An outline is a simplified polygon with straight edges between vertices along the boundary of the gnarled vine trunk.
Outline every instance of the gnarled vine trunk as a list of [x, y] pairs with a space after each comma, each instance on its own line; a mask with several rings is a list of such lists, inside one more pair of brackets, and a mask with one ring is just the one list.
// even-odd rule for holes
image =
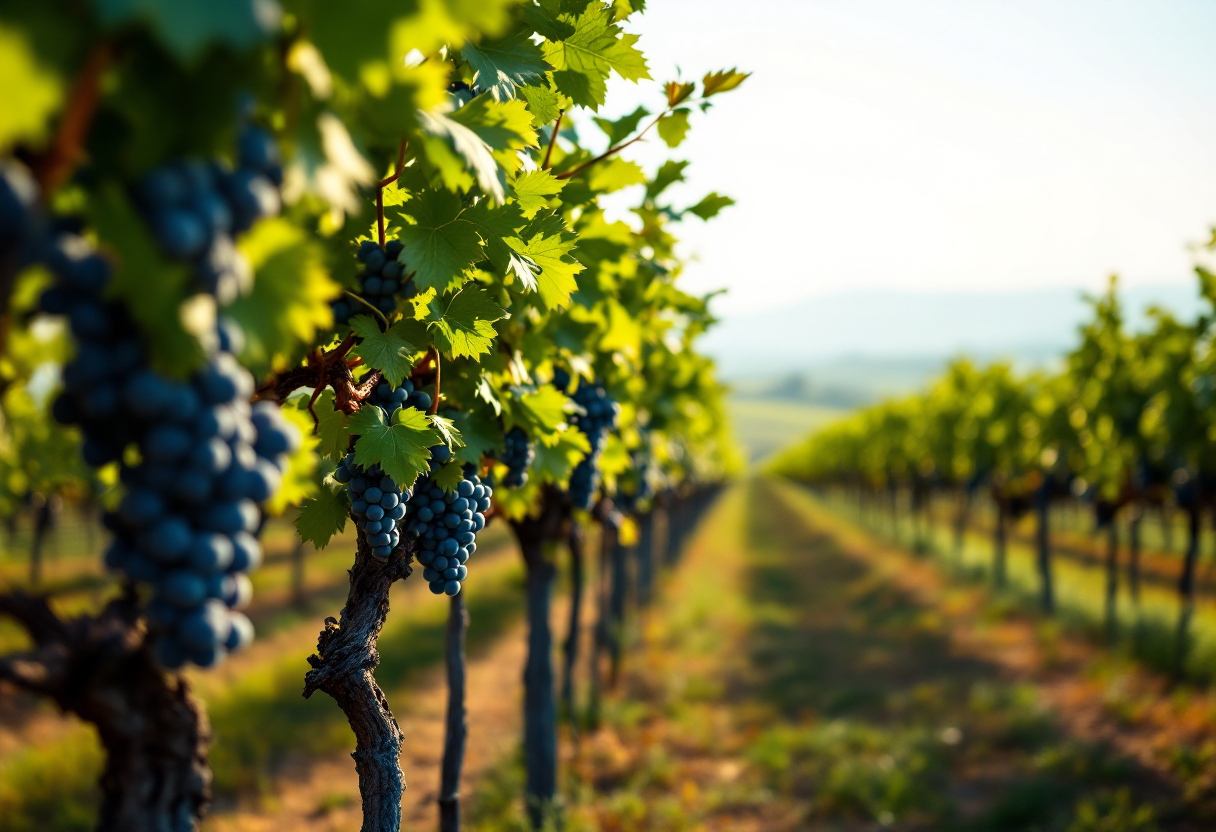
[[994, 553], [993, 574], [995, 586], [999, 589], [1004, 588], [1006, 581], [1006, 534], [1007, 518], [1006, 505], [1004, 501], [997, 501], [997, 513], [994, 534]]
[[373, 674], [379, 660], [376, 643], [389, 611], [389, 592], [392, 584], [411, 575], [411, 555], [401, 545], [383, 562], [373, 556], [361, 532], [354, 565], [350, 571], [350, 589], [339, 619], [327, 618], [318, 640], [317, 653], [307, 659], [312, 668], [305, 676], [304, 698], [319, 690], [331, 696], [344, 712], [357, 739], [353, 755], [359, 780], [363, 817], [362, 832], [399, 832], [404, 780], [398, 760], [403, 735]]
[[1053, 573], [1049, 534], [1050, 516], [1050, 500], [1044, 485], [1035, 493], [1037, 561], [1040, 578], [1040, 599], [1042, 610], [1049, 615], [1053, 614], [1055, 606]]
[[579, 524], [572, 524], [568, 538], [568, 546], [570, 554], [571, 573], [570, 605], [566, 638], [563, 644], [563, 661], [561, 691], [561, 702], [570, 726], [572, 736], [577, 742], [578, 736], [578, 723], [574, 692], [574, 676], [577, 665], [581, 634], [582, 601], [584, 580], [583, 576], [585, 555], [584, 550], [585, 535]]
[[460, 832], [460, 808], [459, 791], [467, 734], [465, 647], [465, 635], [468, 624], [468, 616], [462, 592], [451, 597], [445, 647], [448, 695], [439, 802], [441, 832]]
[[1188, 533], [1187, 547], [1178, 588], [1180, 607], [1175, 636], [1173, 676], [1180, 677], [1184, 674], [1189, 648], [1189, 630], [1194, 607], [1195, 572], [1198, 558], [1201, 528], [1201, 510], [1197, 507], [1187, 507]]
[[532, 826], [538, 830], [553, 813], [557, 786], [557, 714], [552, 654], [553, 640], [550, 618], [553, 585], [557, 569], [550, 556], [553, 543], [561, 540], [565, 511], [560, 495], [551, 491], [545, 494], [540, 516], [511, 522], [525, 560], [528, 626], [528, 652], [524, 673], [524, 744], [527, 809]]
[[615, 688], [619, 677], [622, 658], [625, 633], [625, 610], [628, 579], [627, 570], [627, 551], [621, 542], [619, 532], [615, 529], [612, 534], [611, 565], [611, 577], [609, 595], [609, 614], [608, 647], [610, 663], [609, 685]]
[[34, 641], [34, 649], [0, 658], [0, 678], [22, 689], [54, 700], [63, 709], [94, 725], [107, 756], [100, 782], [102, 798], [97, 825], [98, 832], [154, 832], [196, 829], [211, 799], [211, 773], [208, 766], [209, 726], [203, 708], [180, 677], [165, 673], [155, 661], [134, 593], [129, 589], [124, 596], [109, 603], [100, 614], [63, 621], [42, 598], [20, 593], [0, 595], [0, 614], [16, 619]]
[[1141, 537], [1140, 532], [1143, 510], [1139, 505], [1133, 505], [1128, 531], [1129, 535], [1129, 551], [1128, 574], [1130, 596], [1134, 604], [1139, 605], [1140, 599], [1141, 571], [1140, 567], [1141, 553]]
[[639, 520], [639, 538], [637, 548], [637, 565], [635, 602], [638, 608], [643, 609], [649, 605], [651, 599], [654, 576], [654, 511], [649, 511]]
[[1105, 589], [1104, 624], [1107, 639], [1112, 642], [1117, 638], [1118, 630], [1118, 615], [1117, 610], [1118, 588], [1118, 551], [1119, 539], [1116, 519], [1112, 516], [1109, 521], [1107, 532], [1107, 549], [1105, 571]]

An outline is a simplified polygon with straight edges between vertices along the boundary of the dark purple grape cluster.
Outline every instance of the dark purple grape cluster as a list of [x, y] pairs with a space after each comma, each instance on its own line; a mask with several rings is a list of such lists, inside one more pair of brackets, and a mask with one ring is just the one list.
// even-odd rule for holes
[[[147, 352], [123, 304], [103, 297], [111, 266], [79, 237], [61, 233], [51, 245], [46, 262], [58, 281], [41, 296], [43, 312], [66, 316], [75, 342], [75, 357], [63, 367], [63, 389], [51, 408], [56, 420], [81, 427], [83, 457], [93, 467], [119, 461], [126, 493], [117, 510], [102, 519], [116, 537], [104, 556], [108, 568], [154, 588], [146, 616], [157, 637], [157, 656], [166, 667], [177, 668], [189, 661], [204, 667], [216, 664], [228, 651], [244, 647], [252, 637], [252, 624], [237, 610], [249, 601], [251, 586], [246, 574], [261, 562], [261, 548], [255, 537], [262, 520], [258, 504], [276, 493], [290, 453], [298, 446], [299, 435], [272, 402], [248, 403], [255, 384], [251, 376], [224, 347], [232, 348], [237, 332], [226, 322], [216, 338], [221, 346], [189, 380], [171, 380], [150, 369]], [[138, 450], [137, 460], [124, 453], [133, 444]]]
[[527, 483], [528, 477], [528, 470], [535, 458], [535, 450], [525, 431], [516, 425], [504, 436], [504, 450], [499, 461], [506, 465], [508, 470], [502, 481], [505, 486], [516, 488], [521, 487]]
[[0, 162], [0, 274], [5, 273], [13, 274], [38, 258], [44, 238], [37, 210], [38, 187], [30, 173], [22, 166], [14, 162]]
[[613, 498], [615, 504], [626, 513], [634, 513], [639, 504], [653, 498], [653, 484], [650, 474], [652, 465], [648, 455], [648, 451], [644, 449], [634, 449], [630, 454], [635, 483], [632, 489], [619, 491]]
[[381, 381], [373, 391], [369, 400], [380, 407], [384, 412], [387, 420], [391, 422], [394, 412], [403, 407], [411, 407], [424, 412], [428, 411], [432, 403], [431, 396], [423, 390], [417, 389], [410, 379], [405, 379], [400, 387], [394, 388], [386, 381]]
[[[404, 246], [397, 240], [389, 240], [383, 249], [373, 240], [364, 240], [357, 253], [357, 257], [364, 266], [363, 270], [357, 275], [360, 285], [358, 296], [385, 315], [391, 315], [397, 308], [399, 294], [407, 299], [417, 294], [413, 281], [405, 275], [403, 267], [398, 258]], [[344, 324], [352, 317], [370, 312], [366, 306], [348, 297], [343, 297], [332, 304], [335, 323]]]
[[[335, 480], [346, 486], [351, 503], [351, 514], [365, 535], [375, 557], [386, 559], [400, 542], [399, 522], [404, 518], [411, 491], [403, 489], [377, 466], [365, 469], [355, 464], [353, 452], [344, 458], [334, 473]], [[416, 391], [412, 382], [406, 378], [401, 386], [394, 388], [388, 381], [382, 381], [373, 389], [368, 401], [381, 409], [387, 420], [391, 421], [396, 411], [404, 407], [412, 407], [425, 411], [431, 404], [430, 396], [423, 391]]]
[[136, 189], [136, 199], [161, 248], [171, 258], [192, 263], [194, 279], [202, 290], [215, 295], [223, 304], [232, 301], [248, 281], [248, 266], [236, 251], [234, 236], [249, 229], [257, 219], [277, 214], [280, 207], [279, 189], [283, 175], [278, 146], [273, 137], [259, 128], [247, 127], [240, 136], [238, 147], [238, 167], [232, 171], [219, 161], [180, 161], [154, 169], [145, 175]]
[[401, 541], [397, 523], [405, 516], [407, 503], [411, 496], [410, 490], [400, 488], [391, 477], [384, 474], [378, 464], [366, 469], [354, 464], [354, 453], [349, 453], [338, 465], [334, 475], [335, 480], [346, 485], [351, 504], [351, 514], [356, 520], [358, 526], [365, 534], [373, 556], [386, 560]]
[[[490, 509], [493, 490], [489, 484], [483, 483], [469, 465], [455, 491], [446, 492], [428, 477], [421, 477], [415, 485], [415, 496], [408, 506], [409, 533], [420, 541], [416, 557], [424, 568], [423, 576], [433, 594], [457, 595], [467, 575], [467, 562], [476, 549], [476, 534], [485, 527], [485, 513]], [[450, 452], [444, 445], [432, 449], [432, 463], [438, 463], [438, 458], [450, 459]]]
[[599, 483], [598, 465], [608, 431], [616, 427], [621, 407], [608, 394], [605, 388], [597, 383], [581, 383], [572, 398], [581, 409], [572, 416], [572, 424], [587, 436], [592, 449], [576, 466], [570, 477], [568, 492], [572, 502], [576, 507], [588, 509], [592, 506]]

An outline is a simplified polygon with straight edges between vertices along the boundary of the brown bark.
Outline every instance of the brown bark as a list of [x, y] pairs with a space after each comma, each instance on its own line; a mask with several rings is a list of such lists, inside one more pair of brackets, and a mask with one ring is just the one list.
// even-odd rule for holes
[[102, 799], [97, 826], [98, 832], [152, 832], [196, 829], [211, 799], [211, 774], [206, 760], [210, 736], [206, 715], [182, 678], [165, 673], [155, 660], [133, 591], [109, 603], [100, 614], [63, 621], [50, 609], [45, 599], [17, 592], [0, 596], [0, 613], [14, 619], [28, 631], [35, 649], [0, 659], [0, 679], [23, 689], [53, 699], [61, 708], [96, 726], [107, 759], [100, 782]]
[[398, 760], [403, 735], [373, 674], [379, 660], [376, 643], [389, 611], [389, 592], [392, 584], [411, 575], [411, 557], [404, 545], [397, 548], [385, 562], [375, 558], [361, 533], [354, 565], [350, 571], [350, 590], [339, 620], [328, 618], [318, 640], [317, 653], [307, 659], [312, 668], [306, 675], [304, 694], [306, 699], [319, 690], [331, 696], [346, 715], [357, 741], [353, 756], [359, 778], [363, 815], [362, 832], [397, 832], [400, 828], [400, 809], [405, 783]]

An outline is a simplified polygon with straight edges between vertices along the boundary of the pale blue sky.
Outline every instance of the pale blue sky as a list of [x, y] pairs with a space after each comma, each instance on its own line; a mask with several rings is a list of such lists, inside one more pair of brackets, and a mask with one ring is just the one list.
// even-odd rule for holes
[[[861, 288], [1001, 290], [1041, 286], [1101, 287], [1112, 270], [1132, 284], [1188, 281], [1196, 244], [1216, 220], [1216, 3], [1211, 0], [889, 0], [652, 0], [637, 25], [656, 80], [674, 77], [676, 64], [698, 79], [706, 70], [737, 65], [756, 74], [695, 125], [680, 154], [692, 161], [691, 183], [678, 192], [689, 203], [711, 189], [730, 194], [740, 202], [708, 227], [692, 219], [683, 230], [688, 252], [699, 257], [686, 274], [689, 289], [730, 288], [719, 310], [728, 314], [781, 306], [795, 300]], [[639, 98], [633, 85], [615, 81], [611, 90], [631, 107]], [[631, 155], [652, 162], [661, 148], [646, 146]]]

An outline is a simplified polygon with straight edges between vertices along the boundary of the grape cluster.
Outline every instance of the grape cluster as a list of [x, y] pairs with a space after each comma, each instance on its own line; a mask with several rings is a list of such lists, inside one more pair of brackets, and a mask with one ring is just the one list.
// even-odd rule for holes
[[431, 396], [423, 390], [417, 389], [410, 379], [405, 379], [400, 387], [394, 388], [386, 381], [382, 381], [373, 389], [369, 401], [379, 406], [384, 412], [387, 420], [391, 422], [394, 412], [403, 407], [411, 407], [424, 412], [430, 409], [432, 401]]
[[[252, 624], [237, 610], [248, 602], [252, 588], [246, 573], [261, 563], [261, 547], [254, 536], [262, 522], [258, 505], [277, 490], [290, 453], [298, 446], [299, 436], [273, 403], [248, 404], [254, 385], [252, 377], [228, 351], [237, 332], [225, 327], [219, 334], [220, 349], [208, 358], [206, 365], [186, 381], [169, 380], [149, 368], [147, 352], [122, 304], [102, 297], [111, 273], [109, 263], [77, 236], [62, 233], [52, 241], [46, 263], [59, 280], [41, 296], [42, 311], [66, 316], [76, 344], [76, 356], [63, 368], [63, 390], [51, 406], [56, 420], [81, 427], [84, 459], [92, 466], [121, 461], [120, 477], [127, 491], [117, 510], [102, 517], [116, 537], [104, 556], [107, 567], [154, 589], [146, 612], [161, 664], [174, 669], [188, 662], [210, 667], [252, 639]], [[130, 445], [138, 447], [138, 461], [124, 454]]]
[[[483, 483], [470, 466], [455, 491], [447, 493], [429, 477], [421, 477], [415, 485], [415, 497], [408, 505], [409, 533], [421, 541], [416, 558], [424, 568], [423, 576], [434, 594], [457, 595], [467, 575], [467, 561], [476, 550], [476, 535], [486, 524], [485, 514], [490, 508], [493, 489], [489, 484]], [[451, 458], [445, 445], [432, 448], [432, 466], [436, 467]]]
[[623, 512], [631, 514], [635, 512], [639, 504], [653, 498], [653, 483], [650, 475], [651, 471], [651, 463], [647, 456], [648, 452], [642, 449], [632, 450], [630, 456], [636, 482], [632, 491], [622, 491], [614, 496], [614, 502]]
[[[401, 540], [398, 523], [405, 515], [406, 505], [411, 495], [410, 489], [403, 489], [377, 466], [372, 466], [366, 470], [355, 464], [353, 454], [348, 454], [337, 467], [334, 476], [338, 482], [346, 485], [351, 504], [351, 512], [366, 535], [374, 556], [383, 559], [388, 557]], [[401, 386], [394, 388], [388, 381], [381, 381], [372, 391], [368, 401], [381, 409], [390, 421], [397, 410], [403, 407], [413, 407], [425, 411], [431, 404], [430, 396], [422, 391], [417, 391], [410, 380], [406, 379]]]
[[412, 495], [409, 489], [401, 489], [392, 478], [384, 474], [377, 464], [366, 469], [356, 466], [352, 453], [346, 456], [338, 466], [334, 476], [337, 481], [346, 485], [351, 502], [351, 513], [356, 519], [359, 528], [364, 531], [373, 555], [380, 559], [387, 559], [400, 540], [400, 533], [396, 523], [405, 516], [407, 503]]
[[0, 163], [0, 272], [8, 271], [12, 273], [38, 258], [37, 248], [43, 237], [36, 211], [38, 188], [33, 178], [25, 168], [15, 163]]
[[509, 487], [516, 488], [525, 485], [528, 479], [528, 470], [535, 458], [535, 451], [525, 431], [516, 426], [506, 433], [504, 440], [504, 452], [499, 460], [508, 467], [508, 471], [503, 480], [503, 484]]
[[277, 214], [280, 206], [279, 186], [283, 176], [278, 147], [273, 137], [258, 128], [248, 127], [241, 134], [238, 147], [239, 166], [233, 171], [218, 161], [180, 161], [157, 168], [145, 175], [136, 189], [136, 199], [161, 248], [172, 258], [191, 263], [195, 280], [201, 289], [215, 295], [223, 304], [232, 301], [248, 282], [248, 265], [236, 250], [233, 237], [250, 228], [257, 219]]
[[[392, 314], [397, 308], [397, 294], [401, 293], [407, 298], [415, 296], [416, 291], [413, 281], [405, 276], [403, 266], [397, 259], [403, 249], [402, 243], [397, 240], [389, 240], [383, 249], [373, 240], [364, 240], [356, 256], [364, 265], [363, 271], [357, 276], [361, 289], [358, 296], [387, 316]], [[369, 311], [364, 305], [345, 296], [333, 303], [333, 312], [336, 323], [346, 323], [350, 318]]]
[[568, 490], [572, 502], [577, 508], [590, 509], [599, 480], [598, 465], [607, 432], [615, 427], [620, 413], [620, 407], [608, 394], [602, 385], [595, 383], [580, 384], [573, 397], [574, 402], [582, 409], [572, 417], [572, 424], [585, 434], [590, 442], [591, 450], [577, 465], [571, 475]]

